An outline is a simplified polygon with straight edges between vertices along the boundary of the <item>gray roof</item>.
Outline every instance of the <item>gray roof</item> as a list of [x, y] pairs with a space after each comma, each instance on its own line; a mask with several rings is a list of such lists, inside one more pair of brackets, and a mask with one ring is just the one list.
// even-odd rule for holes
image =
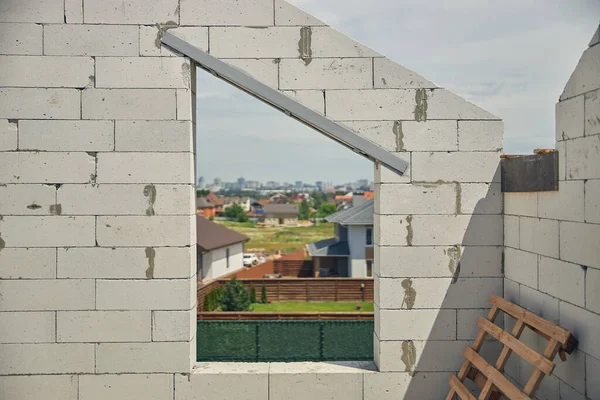
[[209, 201], [202, 197], [198, 197], [197, 199], [196, 197], [196, 207], [199, 208], [206, 208], [215, 207], [213, 203]]
[[339, 242], [337, 238], [333, 238], [307, 244], [308, 252], [313, 256], [331, 256], [344, 257], [350, 256], [349, 246], [347, 242]]
[[297, 216], [299, 212], [298, 204], [265, 204], [263, 208], [265, 214], [293, 215]]
[[338, 212], [331, 215], [326, 218], [327, 221], [340, 224], [341, 225], [374, 225], [374, 200], [370, 199], [358, 205]]

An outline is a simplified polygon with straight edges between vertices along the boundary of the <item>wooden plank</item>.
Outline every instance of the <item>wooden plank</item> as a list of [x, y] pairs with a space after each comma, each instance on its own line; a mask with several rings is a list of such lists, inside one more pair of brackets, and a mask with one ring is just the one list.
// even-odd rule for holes
[[[543, 378], [542, 371], [536, 368], [533, 373], [524, 389], [524, 392], [529, 395], [533, 395], [537, 390]], [[547, 345], [544, 351], [543, 355], [550, 359], [554, 359], [561, 345], [555, 339], [551, 339]]]
[[478, 317], [477, 326], [484, 330], [498, 341], [502, 343], [524, 359], [547, 375], [551, 374], [554, 368], [554, 363], [532, 349], [521, 341], [483, 317]]
[[573, 340], [570, 332], [557, 325], [550, 322], [534, 314], [527, 310], [496, 295], [492, 295], [489, 299], [490, 303], [496, 306], [509, 315], [518, 320], [522, 319], [526, 324], [556, 340], [563, 345], [565, 345]]
[[[466, 400], [476, 400], [476, 399], [463, 384], [454, 374], [451, 374], [449, 378], [449, 382], [452, 389], [461, 399]], [[448, 395], [447, 400], [453, 400], [453, 395]]]
[[482, 358], [477, 352], [470, 347], [467, 347], [464, 352], [464, 356], [480, 371], [488, 378], [488, 382], [494, 385], [507, 396], [512, 400], [531, 400], [531, 398], [517, 388], [499, 371]]

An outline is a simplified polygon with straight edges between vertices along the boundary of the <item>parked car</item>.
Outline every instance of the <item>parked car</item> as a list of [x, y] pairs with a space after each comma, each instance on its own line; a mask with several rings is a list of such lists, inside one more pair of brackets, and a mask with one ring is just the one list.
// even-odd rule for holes
[[258, 264], [258, 259], [256, 255], [257, 254], [244, 254], [243, 257], [243, 264], [245, 267], [249, 267]]
[[259, 260], [259, 264], [265, 263], [267, 260], [265, 257], [260, 257]]

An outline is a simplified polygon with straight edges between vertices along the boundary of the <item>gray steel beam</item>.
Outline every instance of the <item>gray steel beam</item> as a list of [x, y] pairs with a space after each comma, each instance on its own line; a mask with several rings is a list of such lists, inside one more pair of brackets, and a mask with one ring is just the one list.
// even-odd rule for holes
[[260, 82], [241, 71], [195, 47], [167, 31], [162, 38], [163, 43], [193, 60], [201, 67], [221, 79], [233, 85], [277, 109], [289, 116], [318, 131], [330, 138], [372, 161], [378, 161], [401, 174], [409, 167], [407, 162], [339, 124], [312, 110], [280, 92]]

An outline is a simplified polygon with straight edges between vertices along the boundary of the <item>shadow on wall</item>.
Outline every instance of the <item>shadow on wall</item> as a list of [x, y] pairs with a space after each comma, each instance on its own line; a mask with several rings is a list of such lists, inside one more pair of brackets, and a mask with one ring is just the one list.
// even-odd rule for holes
[[[479, 200], [471, 212], [462, 240], [450, 247], [444, 240], [445, 235], [452, 235], [440, 225], [440, 231], [432, 233], [428, 239], [440, 256], [419, 262], [418, 266], [400, 268], [412, 276], [378, 279], [385, 295], [375, 297], [381, 312], [376, 314], [375, 353], [381, 371], [403, 372], [388, 376], [393, 382], [392, 387], [386, 387], [397, 398], [412, 399], [445, 398], [449, 390], [448, 378], [451, 372], [457, 372], [464, 361], [463, 350], [472, 345], [478, 332], [476, 321], [479, 316], [487, 316], [490, 306], [487, 300], [491, 294], [503, 296], [503, 238], [502, 197], [498, 183], [492, 183], [488, 188], [486, 195]], [[479, 354], [489, 363], [494, 364], [503, 347], [497, 342], [487, 340]], [[407, 240], [428, 246], [427, 255], [432, 251], [430, 244], [423, 244], [424, 238], [409, 217], [408, 222], [413, 224], [407, 231], [414, 237]], [[499, 326], [503, 325], [503, 318], [500, 314], [496, 321]], [[513, 368], [510, 359], [506, 369]], [[449, 222], [455, 226], [462, 221]], [[411, 261], [398, 259], [399, 263]], [[500, 177], [498, 167], [495, 176]], [[379, 347], [377, 336], [382, 340]]]

